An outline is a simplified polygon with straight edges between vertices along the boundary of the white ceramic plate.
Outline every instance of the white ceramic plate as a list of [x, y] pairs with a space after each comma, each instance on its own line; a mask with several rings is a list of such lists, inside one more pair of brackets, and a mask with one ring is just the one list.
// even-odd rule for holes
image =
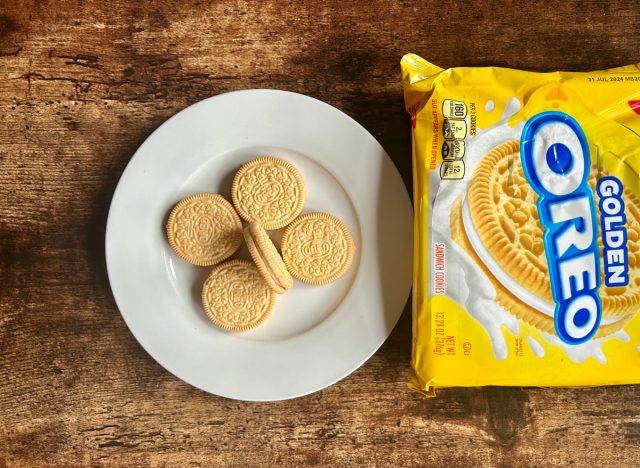
[[[299, 94], [273, 90], [246, 90], [219, 95], [190, 106], [165, 122], [141, 145], [122, 175], [111, 204], [106, 233], [106, 259], [112, 291], [126, 323], [139, 342], [156, 361], [185, 382], [211, 393], [240, 400], [279, 400], [305, 395], [335, 383], [362, 365], [387, 338], [404, 308], [411, 288], [412, 243], [412, 207], [403, 181], [383, 148], [362, 126], [340, 111], [320, 101]], [[279, 298], [276, 308], [267, 322], [256, 330], [237, 334], [222, 332], [207, 320], [200, 301], [201, 286], [210, 269], [186, 264], [173, 253], [165, 238], [166, 215], [178, 200], [195, 192], [219, 192], [229, 197], [232, 176], [242, 163], [262, 155], [276, 155], [294, 164], [301, 171], [307, 185], [307, 199], [304, 211], [328, 211], [343, 220], [352, 233], [357, 251], [349, 272], [339, 280], [326, 286], [312, 286], [299, 283]], [[244, 247], [237, 255], [249, 257]], [[278, 242], [279, 231], [271, 234]]]

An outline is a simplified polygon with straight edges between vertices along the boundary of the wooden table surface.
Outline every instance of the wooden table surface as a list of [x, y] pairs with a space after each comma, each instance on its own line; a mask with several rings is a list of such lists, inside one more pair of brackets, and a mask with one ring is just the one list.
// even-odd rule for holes
[[556, 2], [438, 1], [205, 2], [201, 1], [1, 1], [0, 6], [0, 466], [75, 465], [330, 465], [531, 466], [556, 465], [633, 466], [640, 457], [640, 386], [583, 389], [493, 388], [441, 390], [435, 399], [422, 400], [404, 386], [410, 357], [410, 315], [407, 309], [388, 341], [362, 368], [332, 387], [303, 398], [277, 403], [244, 403], [210, 395], [186, 385], [163, 369], [141, 348], [127, 328], [114, 303], [105, 271], [104, 238], [107, 209], [118, 179], [134, 151], [157, 126], [183, 107], [220, 92], [249, 88], [279, 88], [303, 93], [327, 101], [359, 121], [380, 141], [410, 184], [410, 132], [399, 83], [399, 59], [411, 50], [442, 66], [493, 64], [533, 70], [589, 70], [640, 62], [640, 10], [634, 1], [604, 2], [565, 0]]

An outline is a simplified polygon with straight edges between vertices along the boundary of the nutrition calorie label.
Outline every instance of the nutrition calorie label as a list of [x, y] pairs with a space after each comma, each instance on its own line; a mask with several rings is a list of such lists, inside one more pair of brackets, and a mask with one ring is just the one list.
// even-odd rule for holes
[[463, 179], [465, 171], [464, 159], [465, 147], [465, 139], [468, 130], [466, 121], [467, 111], [467, 107], [465, 103], [461, 101], [450, 99], [444, 99], [443, 104], [442, 111], [444, 119], [443, 124], [443, 131], [444, 141], [441, 148], [442, 162], [440, 170], [441, 179]]

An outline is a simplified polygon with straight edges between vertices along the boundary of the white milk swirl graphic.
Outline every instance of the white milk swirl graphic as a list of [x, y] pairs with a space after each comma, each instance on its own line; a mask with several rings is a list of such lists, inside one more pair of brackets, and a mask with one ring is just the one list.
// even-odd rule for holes
[[[483, 157], [495, 147], [508, 141], [520, 139], [524, 122], [519, 123], [513, 127], [509, 126], [508, 119], [520, 110], [521, 105], [518, 99], [510, 98], [505, 107], [500, 122], [486, 129], [478, 129], [477, 136], [465, 139], [466, 149], [464, 157], [466, 177], [462, 180], [440, 180], [439, 171], [430, 172], [430, 187], [438, 187], [437, 193], [430, 194], [430, 203], [433, 207], [430, 214], [431, 244], [442, 243], [448, 245], [445, 266], [445, 274], [448, 279], [446, 295], [459, 304], [483, 327], [489, 337], [495, 359], [503, 360], [507, 358], [509, 351], [503, 327], [515, 336], [519, 334], [519, 320], [500, 306], [496, 301], [496, 289], [480, 268], [457, 243], [452, 242], [449, 220], [451, 207], [456, 199], [465, 193], [475, 167]], [[568, 345], [552, 334], [542, 332], [543, 339], [549, 344], [560, 347], [571, 361], [582, 364], [590, 356], [604, 364], [607, 360], [602, 348], [603, 342], [614, 339], [628, 343], [630, 337], [623, 329], [607, 336], [591, 340], [579, 345]], [[545, 349], [533, 336], [527, 336], [527, 341], [534, 355], [541, 359], [545, 356]], [[495, 110], [493, 101], [487, 101], [484, 107], [488, 113]], [[430, 258], [430, 268], [432, 272], [434, 259]], [[451, 282], [452, 277], [458, 279], [457, 285]]]

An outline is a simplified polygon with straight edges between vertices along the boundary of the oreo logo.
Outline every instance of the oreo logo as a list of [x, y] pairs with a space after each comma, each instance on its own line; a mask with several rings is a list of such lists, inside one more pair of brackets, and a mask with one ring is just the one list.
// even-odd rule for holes
[[212, 241], [214, 237], [216, 229], [216, 224], [211, 216], [207, 214], [202, 214], [195, 219], [193, 229], [193, 239], [199, 244], [204, 246], [208, 246]]
[[326, 239], [319, 238], [315, 238], [303, 244], [301, 249], [303, 254], [311, 258], [319, 258], [324, 257], [330, 254], [332, 250], [332, 245], [330, 241]]
[[537, 206], [540, 221], [544, 229], [543, 241], [549, 269], [551, 290], [555, 304], [554, 319], [556, 333], [563, 342], [573, 345], [584, 343], [593, 337], [599, 327], [602, 316], [602, 307], [598, 292], [600, 285], [600, 257], [597, 243], [598, 229], [596, 210], [593, 195], [588, 184], [590, 157], [588, 143], [578, 122], [566, 113], [552, 111], [538, 114], [526, 123], [521, 136], [521, 160], [525, 175], [532, 189], [539, 195]]
[[266, 180], [259, 184], [256, 190], [255, 199], [258, 204], [265, 205], [273, 202], [278, 199], [284, 190], [281, 184], [278, 181]]

